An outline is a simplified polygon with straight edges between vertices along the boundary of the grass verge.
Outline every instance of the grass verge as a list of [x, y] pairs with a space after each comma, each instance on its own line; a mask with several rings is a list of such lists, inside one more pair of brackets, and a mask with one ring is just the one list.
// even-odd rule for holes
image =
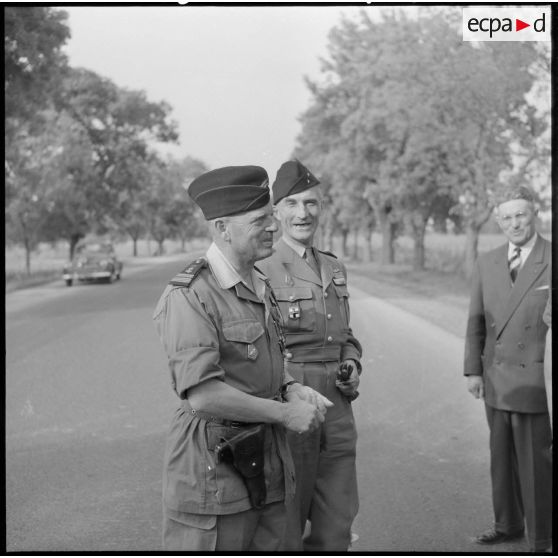
[[424, 319], [459, 337], [464, 336], [469, 298], [469, 287], [467, 281], [458, 275], [433, 270], [413, 271], [410, 266], [399, 264], [387, 266], [371, 263], [363, 264], [349, 263], [347, 267], [349, 275], [349, 285], [357, 288], [372, 296], [380, 298], [408, 312]]
[[61, 270], [40, 270], [27, 275], [25, 273], [11, 272], [6, 272], [5, 279], [5, 294], [18, 290], [35, 287], [43, 285], [61, 278]]

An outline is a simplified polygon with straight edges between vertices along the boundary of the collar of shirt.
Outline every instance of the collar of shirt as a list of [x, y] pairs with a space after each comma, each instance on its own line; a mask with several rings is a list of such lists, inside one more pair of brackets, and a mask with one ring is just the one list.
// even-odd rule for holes
[[265, 283], [262, 275], [256, 272], [256, 270], [252, 270], [252, 282], [255, 288], [253, 289], [247, 284], [215, 243], [212, 243], [206, 253], [207, 261], [216, 280], [220, 287], [225, 290], [233, 287], [239, 283], [243, 283], [250, 291], [255, 292], [259, 299], [263, 301], [265, 297]]
[[[525, 262], [527, 258], [532, 250], [537, 239], [538, 234], [536, 232], [531, 239], [521, 246], [520, 257], [520, 265], [522, 266]], [[510, 242], [508, 246], [508, 260], [513, 256], [516, 246], [516, 245]]]
[[299, 243], [284, 235], [283, 234], [282, 238], [285, 243], [286, 244], [290, 247], [303, 259], [306, 251], [306, 247], [303, 245]]

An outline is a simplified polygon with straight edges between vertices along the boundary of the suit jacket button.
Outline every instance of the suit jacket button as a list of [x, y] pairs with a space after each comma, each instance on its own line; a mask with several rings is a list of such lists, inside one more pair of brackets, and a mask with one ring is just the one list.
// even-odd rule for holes
[[328, 342], [332, 342], [333, 341], [333, 337], [332, 336], [328, 336], [327, 340]]
[[525, 345], [524, 344], [520, 342], [519, 344], [518, 342], [518, 346], [520, 349], [524, 349], [525, 347]]
[[491, 327], [495, 327], [496, 325], [495, 321], [494, 323], [493, 321], [491, 324]]
[[285, 354], [285, 358], [287, 359], [291, 359], [293, 355], [291, 354], [293, 353], [288, 352], [286, 353]]
[[328, 293], [326, 291], [324, 294], [324, 298], [327, 298], [328, 297]]
[[524, 363], [520, 363], [520, 367], [523, 368], [527, 367], [526, 366]]

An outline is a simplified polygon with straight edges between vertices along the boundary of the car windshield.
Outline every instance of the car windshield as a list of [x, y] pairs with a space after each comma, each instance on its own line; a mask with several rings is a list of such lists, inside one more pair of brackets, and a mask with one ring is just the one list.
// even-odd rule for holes
[[112, 247], [109, 244], [93, 243], [91, 244], [86, 244], [82, 245], [77, 249], [77, 253], [108, 253], [112, 251]]

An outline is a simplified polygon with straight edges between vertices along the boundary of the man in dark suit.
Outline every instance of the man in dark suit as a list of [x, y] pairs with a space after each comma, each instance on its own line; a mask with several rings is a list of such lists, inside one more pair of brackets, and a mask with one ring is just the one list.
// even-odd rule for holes
[[544, 384], [543, 363], [547, 326], [543, 320], [543, 313], [549, 294], [551, 245], [535, 232], [536, 210], [532, 193], [524, 186], [507, 191], [497, 206], [496, 215], [499, 226], [508, 239], [508, 243], [479, 257], [474, 271], [466, 339], [464, 374], [467, 378], [468, 390], [477, 398], [484, 399], [490, 434], [492, 496], [495, 520], [494, 527], [477, 537], [478, 544], [496, 544], [522, 538], [526, 528], [530, 549], [536, 552], [548, 550], [552, 543], [552, 465], [550, 452], [551, 432]]

